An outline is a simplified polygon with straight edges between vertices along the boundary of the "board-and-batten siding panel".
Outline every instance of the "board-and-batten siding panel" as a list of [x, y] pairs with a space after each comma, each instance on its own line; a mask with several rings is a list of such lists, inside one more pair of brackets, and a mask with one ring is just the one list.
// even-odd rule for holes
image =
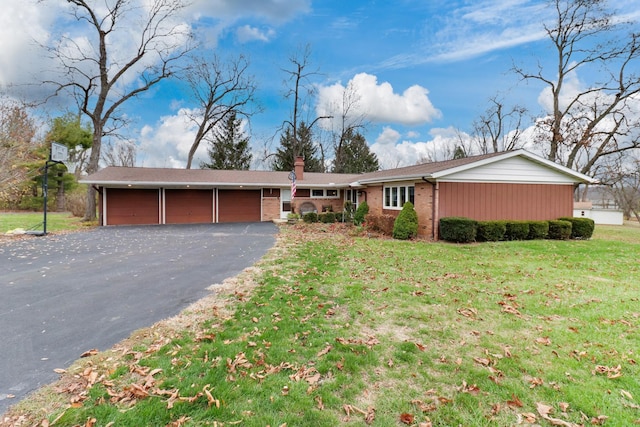
[[521, 183], [525, 182], [530, 183], [574, 183], [573, 179], [569, 176], [561, 173], [550, 168], [536, 163], [530, 160], [518, 157], [513, 157], [497, 162], [452, 174], [442, 178], [441, 180], [463, 182], [508, 182]]
[[573, 185], [523, 184], [473, 183], [455, 182], [441, 182], [439, 190], [439, 217], [466, 217], [478, 220], [543, 220], [556, 219], [563, 216], [572, 216], [573, 202]]

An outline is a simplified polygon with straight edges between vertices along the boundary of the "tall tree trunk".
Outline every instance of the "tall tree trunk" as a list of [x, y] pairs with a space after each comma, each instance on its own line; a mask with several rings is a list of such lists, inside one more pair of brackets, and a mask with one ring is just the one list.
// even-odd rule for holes
[[63, 172], [58, 172], [57, 177], [58, 185], [56, 197], [56, 212], [64, 212], [66, 208], [65, 190], [63, 180]]

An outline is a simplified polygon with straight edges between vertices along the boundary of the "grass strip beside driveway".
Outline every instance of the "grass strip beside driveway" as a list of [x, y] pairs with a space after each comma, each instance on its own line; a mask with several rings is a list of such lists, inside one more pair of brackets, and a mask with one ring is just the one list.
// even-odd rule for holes
[[60, 381], [17, 406], [4, 422], [40, 423], [46, 413], [46, 425], [188, 426], [205, 425], [279, 426], [392, 425], [439, 426], [464, 425], [508, 426], [530, 423], [545, 425], [631, 425], [640, 421], [640, 369], [638, 365], [640, 310], [637, 299], [640, 294], [639, 238], [626, 243], [598, 236], [588, 241], [532, 241], [458, 245], [443, 243], [406, 242], [353, 236], [342, 225], [302, 225], [283, 228], [276, 248], [262, 262], [223, 287], [215, 299], [203, 301], [178, 318], [153, 326], [108, 352], [91, 355], [65, 371]]

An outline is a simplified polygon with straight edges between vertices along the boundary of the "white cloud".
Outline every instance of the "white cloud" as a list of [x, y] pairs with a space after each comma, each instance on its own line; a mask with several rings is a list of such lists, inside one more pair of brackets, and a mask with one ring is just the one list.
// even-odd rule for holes
[[[188, 109], [180, 109], [176, 115], [164, 116], [153, 126], [147, 125], [140, 132], [137, 164], [141, 166], [152, 167], [185, 168], [190, 148], [195, 138], [196, 128], [193, 122], [189, 119], [188, 115], [196, 111]], [[206, 143], [202, 142], [197, 151], [192, 164], [192, 168], [198, 168], [201, 161], [205, 160], [207, 154]]]
[[422, 86], [414, 85], [408, 88], [401, 94], [395, 92], [391, 84], [387, 82], [378, 83], [377, 77], [366, 73], [360, 73], [355, 75], [345, 87], [340, 83], [328, 86], [319, 86], [318, 91], [318, 101], [316, 109], [319, 116], [333, 116], [335, 121], [341, 119], [343, 108], [343, 96], [347, 90], [347, 96], [351, 96], [356, 100], [351, 107], [350, 116], [354, 117], [361, 116], [366, 120], [381, 123], [412, 125], [424, 124], [441, 117], [441, 112], [433, 106], [428, 96], [429, 91]]
[[[453, 151], [460, 143], [461, 138], [465, 141], [469, 141], [470, 137], [467, 133], [462, 133], [451, 127], [445, 128], [435, 128], [430, 131], [431, 139], [426, 141], [413, 141], [409, 139], [403, 139], [401, 133], [389, 127], [385, 127], [370, 149], [378, 158], [382, 169], [388, 169], [405, 166], [413, 165], [426, 160], [435, 161], [447, 160]], [[408, 133], [405, 137], [412, 138]]]
[[55, 17], [59, 16], [63, 9], [61, 5], [50, 2], [39, 2], [24, 0], [3, 0], [0, 16], [0, 85], [33, 83], [33, 79], [39, 71], [48, 69], [48, 60], [39, 47], [37, 43], [46, 43], [49, 36], [48, 30]]
[[236, 35], [238, 39], [241, 43], [246, 43], [252, 41], [257, 41], [268, 42], [275, 36], [276, 32], [272, 29], [263, 30], [249, 25], [245, 25], [240, 27], [236, 31]]
[[543, 2], [532, 2], [528, 0], [508, 0], [497, 2], [492, 0], [470, 2], [461, 8], [450, 7], [447, 16], [432, 16], [424, 24], [424, 37], [419, 47], [412, 46], [411, 52], [397, 54], [380, 63], [379, 68], [395, 69], [436, 62], [436, 63], [462, 61], [480, 56], [496, 51], [518, 46], [545, 38], [546, 34], [540, 24], [549, 18], [548, 11]]

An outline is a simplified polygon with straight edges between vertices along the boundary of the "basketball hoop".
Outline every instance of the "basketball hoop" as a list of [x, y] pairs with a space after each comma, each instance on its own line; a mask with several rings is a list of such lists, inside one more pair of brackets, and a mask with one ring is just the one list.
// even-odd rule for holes
[[68, 147], [62, 144], [56, 142], [52, 142], [51, 145], [50, 160], [54, 162], [60, 162], [65, 163], [68, 159]]

